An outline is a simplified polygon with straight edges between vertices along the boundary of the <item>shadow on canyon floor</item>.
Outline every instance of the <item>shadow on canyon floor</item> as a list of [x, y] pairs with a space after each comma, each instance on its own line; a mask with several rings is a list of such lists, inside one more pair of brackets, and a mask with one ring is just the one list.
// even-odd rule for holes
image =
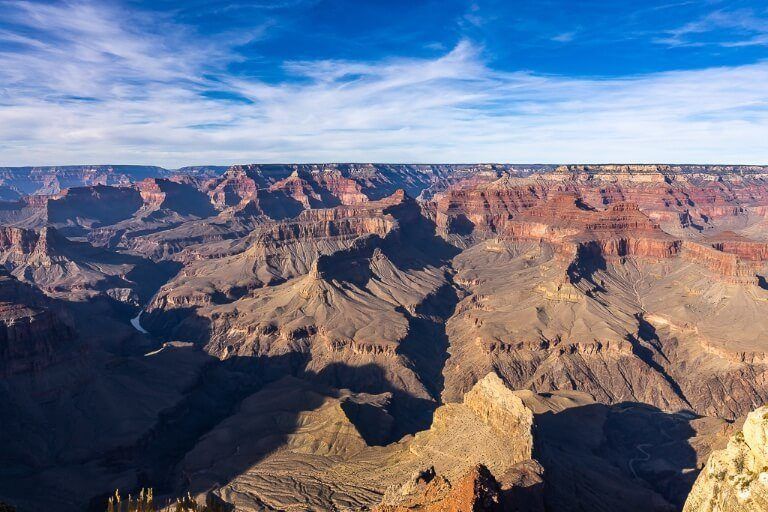
[[448, 357], [449, 340], [446, 330], [446, 321], [453, 315], [458, 304], [462, 297], [452, 282], [451, 276], [447, 275], [449, 282], [441, 287], [433, 294], [427, 297], [415, 310], [415, 314], [411, 314], [403, 307], [398, 310], [408, 319], [409, 325], [408, 334], [398, 347], [398, 351], [409, 359], [413, 364], [418, 375], [436, 402], [440, 402], [442, 392], [444, 388], [444, 374], [443, 370]]
[[[621, 403], [613, 405], [593, 404], [536, 416], [534, 455], [545, 468], [545, 495], [548, 509], [563, 512], [587, 510], [599, 501], [609, 510], [645, 511], [666, 510], [664, 503], [680, 509], [698, 473], [696, 454], [689, 441], [695, 433], [690, 425], [691, 415], [668, 413], [641, 403]], [[294, 355], [273, 358], [235, 358], [224, 361], [213, 361], [187, 399], [164, 413], [155, 428], [135, 446], [109, 454], [101, 461], [106, 470], [135, 470], [138, 474], [139, 486], [152, 486], [160, 493], [203, 492], [209, 490], [184, 479], [178, 466], [187, 453], [218, 424], [236, 412], [243, 400], [283, 375], [293, 374], [303, 379], [289, 382], [279, 389], [288, 396], [292, 390], [306, 396], [299, 407], [286, 405], [280, 408], [279, 426], [267, 436], [254, 441], [259, 447], [248, 456], [228, 459], [224, 468], [217, 467], [217, 485], [224, 485], [279, 449], [300, 426], [299, 419], [302, 413], [316, 409], [323, 404], [323, 397], [334, 393], [317, 381], [332, 384], [340, 378], [349, 379], [361, 393], [376, 391], [384, 376], [383, 369], [374, 364], [353, 368], [341, 363], [318, 373], [302, 372], [302, 361]], [[388, 428], [389, 411], [373, 405], [345, 403], [342, 408], [370, 445], [392, 442], [381, 431]], [[106, 494], [93, 499], [91, 510], [101, 511]], [[415, 401], [407, 412], [412, 414], [418, 406]], [[393, 405], [399, 403], [393, 393]]]
[[[151, 486], [159, 494], [178, 495], [187, 491], [195, 493], [207, 490], [189, 487], [189, 483], [178, 485], [185, 480], [179, 472], [179, 464], [207, 433], [211, 432], [217, 425], [237, 412], [243, 401], [267, 385], [287, 376], [294, 376], [309, 383], [306, 403], [302, 404], [301, 410], [281, 410], [280, 430], [268, 438], [260, 440], [258, 454], [251, 458], [229, 461], [224, 475], [217, 484], [223, 485], [245, 471], [283, 445], [298, 426], [300, 412], [311, 411], [322, 404], [316, 395], [331, 394], [331, 388], [344, 388], [358, 393], [389, 394], [391, 398], [385, 409], [374, 405], [346, 403], [342, 408], [370, 445], [382, 445], [393, 441], [405, 432], [409, 433], [428, 428], [437, 403], [402, 392], [389, 383], [384, 369], [376, 364], [353, 366], [335, 362], [316, 372], [305, 369], [309, 357], [298, 352], [272, 357], [233, 357], [222, 361], [212, 358], [182, 402], [162, 413], [154, 427], [133, 445], [114, 450], [104, 455], [99, 462], [105, 470], [116, 473], [136, 472], [136, 489], [124, 489], [125, 493]], [[101, 511], [108, 495], [105, 489], [91, 500], [90, 510]]]
[[[606, 510], [654, 510], [643, 495], [648, 489], [655, 491], [676, 508], [681, 507], [698, 473], [696, 453], [689, 440], [696, 434], [690, 424], [691, 416], [686, 413], [667, 413], [646, 404], [626, 402], [613, 405], [594, 404], [538, 415], [536, 421], [534, 456], [543, 464], [546, 474], [546, 497], [550, 509], [561, 511], [587, 510], [579, 502], [578, 496], [592, 493], [605, 499]], [[616, 498], [616, 508], [611, 508], [611, 498]]]

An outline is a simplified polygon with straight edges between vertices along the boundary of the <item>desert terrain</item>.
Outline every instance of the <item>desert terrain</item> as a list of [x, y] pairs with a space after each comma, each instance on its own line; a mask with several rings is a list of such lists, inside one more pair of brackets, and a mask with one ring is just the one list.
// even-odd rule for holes
[[533, 511], [667, 511], [766, 510], [766, 403], [768, 399], [768, 167], [715, 165], [561, 165], [254, 164], [167, 169], [135, 166], [84, 166], [0, 169], [0, 500], [21, 511], [103, 511], [115, 489], [136, 494], [145, 487], [164, 499], [187, 495], [220, 510]]

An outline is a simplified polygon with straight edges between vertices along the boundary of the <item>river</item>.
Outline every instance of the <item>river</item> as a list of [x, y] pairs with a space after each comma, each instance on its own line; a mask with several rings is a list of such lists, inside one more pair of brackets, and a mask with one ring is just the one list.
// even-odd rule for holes
[[132, 318], [130, 321], [131, 325], [138, 331], [144, 334], [149, 334], [149, 332], [144, 329], [141, 325], [140, 320], [142, 313], [143, 315], [143, 310], [144, 309], [140, 310], [136, 317]]

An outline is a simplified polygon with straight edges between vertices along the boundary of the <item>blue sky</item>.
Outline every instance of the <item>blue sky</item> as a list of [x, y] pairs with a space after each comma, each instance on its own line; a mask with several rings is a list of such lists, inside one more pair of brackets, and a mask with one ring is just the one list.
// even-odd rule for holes
[[763, 1], [566, 1], [399, 1], [262, 0], [258, 1], [74, 1], [50, 2], [0, 0], [0, 165], [103, 163], [142, 163], [172, 166], [213, 163], [296, 161], [485, 162], [615, 162], [768, 163], [768, 5]]

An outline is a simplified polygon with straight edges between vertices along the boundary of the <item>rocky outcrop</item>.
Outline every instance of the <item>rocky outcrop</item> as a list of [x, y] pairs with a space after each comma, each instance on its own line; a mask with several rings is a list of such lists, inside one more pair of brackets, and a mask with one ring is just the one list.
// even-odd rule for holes
[[732, 283], [740, 283], [757, 285], [758, 281], [756, 274], [757, 266], [751, 261], [745, 260], [735, 254], [726, 252], [713, 247], [707, 247], [697, 243], [691, 242], [683, 242], [683, 246], [682, 256], [685, 260], [694, 262], [704, 267], [713, 273]]
[[520, 398], [511, 393], [509, 389], [495, 373], [491, 373], [478, 382], [464, 397], [464, 404], [468, 407], [487, 424], [502, 433], [518, 436], [518, 440], [512, 449], [513, 457], [519, 460], [524, 460], [532, 457], [532, 441], [533, 415]]
[[512, 510], [511, 504], [504, 503], [503, 496], [498, 482], [488, 469], [480, 463], [463, 476], [452, 483], [444, 477], [436, 475], [433, 468], [418, 472], [404, 487], [397, 503], [379, 505], [373, 508], [373, 512], [405, 512], [412, 511], [435, 512], [494, 512], [508, 510]]
[[516, 465], [501, 482], [482, 464], [477, 464], [463, 475], [450, 481], [442, 475], [438, 475], [432, 467], [417, 472], [396, 492], [389, 491], [384, 497], [381, 503], [373, 508], [373, 512], [406, 512], [411, 511], [434, 512], [544, 512], [543, 468], [536, 461]]
[[742, 260], [753, 262], [764, 262], [768, 261], [768, 243], [758, 242], [742, 239], [729, 239], [725, 238], [711, 241], [712, 247], [719, 251], [735, 255]]
[[340, 207], [331, 209], [310, 210], [303, 212], [293, 221], [266, 225], [261, 229], [253, 242], [266, 247], [273, 244], [289, 243], [299, 241], [304, 242], [323, 238], [359, 236], [373, 234], [383, 237], [396, 228], [396, 221], [392, 217], [379, 214], [374, 210]]
[[502, 177], [496, 181], [464, 188], [455, 186], [441, 194], [432, 206], [438, 227], [446, 235], [484, 237], [499, 231], [499, 224], [521, 212], [540, 205], [562, 193], [577, 194], [585, 204], [599, 210], [609, 205], [626, 202], [635, 203], [642, 212], [673, 230], [702, 230], [743, 223], [751, 211], [756, 211], [768, 204], [768, 193], [765, 186], [768, 180], [764, 167], [738, 166], [709, 167], [705, 166], [564, 166], [551, 173], [535, 174], [526, 178]]
[[[320, 350], [333, 352], [332, 360], [372, 353], [392, 356], [392, 371], [410, 374], [411, 370], [396, 357], [397, 347], [407, 338], [409, 331], [408, 311], [413, 311], [424, 298], [444, 283], [442, 272], [430, 267], [408, 271], [398, 270], [388, 253], [382, 249], [383, 239], [374, 233], [367, 236], [330, 236], [323, 227], [321, 238], [304, 239], [295, 244], [289, 239], [265, 251], [265, 246], [225, 262], [212, 261], [200, 268], [200, 274], [193, 278], [179, 278], [161, 290], [150, 305], [145, 325], [177, 338], [206, 343], [206, 350], [220, 357], [270, 352], [288, 344], [300, 352]], [[226, 263], [232, 266], [222, 267], [221, 284], [233, 284], [230, 273], [244, 264], [266, 280], [282, 280], [273, 286], [238, 290], [224, 288], [214, 303], [190, 303], [188, 297], [205, 299], [213, 296], [202, 287], [210, 287], [217, 275], [203, 270], [218, 263]], [[179, 324], [175, 313], [196, 305], [201, 308]], [[284, 268], [272, 265], [280, 262], [283, 254], [291, 265]], [[207, 324], [208, 330], [200, 330], [199, 322]], [[420, 385], [412, 392], [424, 393]], [[245, 281], [252, 286], [255, 280], [251, 278]], [[404, 383], [413, 380], [403, 375]], [[327, 254], [317, 253], [327, 249]]]
[[128, 187], [114, 187], [97, 185], [95, 186], [66, 189], [60, 194], [50, 199], [47, 203], [48, 222], [58, 227], [75, 227], [83, 229], [113, 224], [131, 218], [144, 204], [139, 190]]
[[166, 210], [180, 216], [202, 218], [214, 215], [216, 211], [210, 201], [209, 197], [198, 188], [194, 182], [178, 179], [168, 179], [148, 178], [136, 184], [135, 187], [141, 195], [144, 205], [140, 214], [144, 215], [161, 210]]
[[287, 196], [300, 203], [305, 208], [325, 208], [335, 206], [340, 204], [351, 205], [369, 202], [369, 198], [363, 193], [361, 185], [355, 181], [343, 176], [341, 172], [337, 170], [323, 171], [307, 173], [296, 170], [287, 178], [279, 181], [269, 187], [269, 191], [283, 191]]
[[748, 415], [741, 431], [732, 438], [725, 449], [713, 452], [695, 483], [684, 506], [684, 512], [755, 512], [768, 511], [768, 407], [761, 407]]
[[[489, 373], [477, 382], [465, 395], [461, 404], [445, 404], [435, 411], [431, 427], [428, 431], [417, 433], [410, 448], [412, 452], [429, 461], [442, 473], [455, 474], [455, 464], [470, 462], [484, 463], [492, 472], [501, 474], [515, 464], [531, 459], [533, 455], [533, 413], [515, 393], [509, 389], [495, 373]], [[503, 444], [494, 444], [490, 439], [504, 439]], [[489, 441], [473, 443], [472, 439]]]
[[29, 256], [35, 253], [41, 256], [47, 256], [53, 250], [58, 238], [55, 230], [51, 228], [44, 228], [38, 231], [19, 228], [2, 226], [0, 229], [0, 251], [5, 252], [11, 252], [21, 256]]
[[[358, 238], [372, 237], [385, 238], [399, 230], [399, 220], [384, 210], [404, 204], [405, 196], [399, 196], [359, 206], [339, 206], [334, 208], [306, 210], [291, 220], [264, 223], [243, 239], [221, 251], [225, 254], [214, 254], [189, 264], [177, 277], [162, 288], [148, 308], [149, 316], [147, 325], [151, 325], [154, 317], [178, 307], [203, 306], [236, 299], [266, 284], [277, 284], [289, 279], [307, 274], [313, 267], [318, 268], [318, 258], [351, 248]], [[331, 260], [320, 264], [320, 270], [329, 264]], [[212, 287], [218, 294], [211, 293]]]
[[255, 181], [247, 173], [246, 169], [240, 166], [234, 166], [228, 170], [208, 193], [212, 202], [218, 209], [222, 209], [228, 206], [235, 206], [243, 201], [255, 196], [258, 187]]
[[[471, 503], [481, 503], [486, 492], [498, 504], [508, 497], [517, 504], [541, 502], [543, 469], [531, 458], [533, 413], [526, 405], [494, 375], [489, 375], [479, 383], [463, 403], [443, 405], [436, 410], [432, 427], [381, 447], [367, 444], [371, 431], [390, 422], [389, 410], [392, 396], [387, 397], [329, 391], [323, 392], [308, 381], [285, 378], [246, 398], [236, 415], [219, 425], [189, 453], [182, 464], [195, 489], [205, 488], [213, 480], [230, 482], [214, 491], [216, 495], [236, 507], [248, 508], [248, 503], [264, 503], [274, 509], [289, 510], [305, 502], [305, 497], [286, 490], [298, 487], [312, 490], [307, 498], [311, 509], [365, 509], [380, 503], [384, 510], [401, 510], [400, 506], [419, 506], [441, 502], [446, 506], [466, 506]], [[232, 479], [225, 476], [241, 461], [258, 460]], [[242, 446], [234, 460], [226, 455], [244, 437], [262, 440]], [[284, 447], [271, 452], [269, 439], [280, 439], [285, 434], [291, 439]], [[277, 424], [269, 420], [276, 415], [285, 419]], [[531, 507], [519, 509], [537, 512], [541, 509]], [[291, 421], [302, 426], [292, 430]]]
[[301, 208], [331, 207], [340, 204], [354, 204], [387, 197], [399, 189], [403, 189], [414, 198], [423, 193], [430, 196], [451, 186], [463, 183], [480, 183], [494, 180], [502, 176], [526, 174], [534, 170], [545, 170], [548, 166], [476, 165], [404, 165], [382, 164], [338, 164], [264, 165], [255, 164], [242, 166], [232, 166], [218, 183], [212, 184], [209, 191], [213, 202], [219, 209], [247, 202], [269, 214], [269, 208], [259, 207], [257, 202], [270, 202], [270, 197], [283, 197], [295, 202]]
[[54, 311], [50, 303], [43, 297], [2, 270], [0, 274], [0, 378], [26, 372], [39, 371], [62, 359], [64, 351], [74, 339], [74, 330], [70, 322], [65, 321], [61, 314]]
[[0, 263], [20, 280], [33, 284], [50, 296], [73, 300], [86, 300], [97, 296], [106, 297], [135, 306], [154, 288], [153, 280], [161, 278], [165, 272], [139, 257], [113, 253], [93, 246], [87, 243], [70, 241], [54, 228], [48, 227], [37, 230], [12, 227], [0, 227]]

